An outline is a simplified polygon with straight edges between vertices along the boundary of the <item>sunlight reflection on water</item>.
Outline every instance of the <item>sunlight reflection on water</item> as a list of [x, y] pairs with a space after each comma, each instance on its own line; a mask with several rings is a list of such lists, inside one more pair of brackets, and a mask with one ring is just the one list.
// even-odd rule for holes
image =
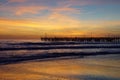
[[[78, 59], [74, 59], [62, 60], [44, 61], [42, 62], [38, 60], [37, 61], [33, 61], [25, 62], [17, 64], [4, 65], [0, 66], [0, 75], [1, 75], [0, 79], [6, 78], [4, 79], [7, 80], [40, 80], [73, 80], [119, 80], [120, 78], [119, 74], [120, 72], [120, 64], [119, 66], [120, 60], [117, 60], [120, 56], [120, 55], [107, 55], [105, 56], [87, 57], [88, 58]], [[118, 58], [116, 58], [117, 56]]]

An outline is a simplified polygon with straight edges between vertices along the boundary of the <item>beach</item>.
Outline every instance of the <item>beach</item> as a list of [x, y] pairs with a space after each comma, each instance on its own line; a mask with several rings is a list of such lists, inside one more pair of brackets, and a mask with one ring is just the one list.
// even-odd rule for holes
[[[1, 47], [0, 56], [0, 80], [120, 80], [120, 64], [119, 66], [120, 60], [120, 56], [119, 51], [120, 53], [119, 46], [120, 44], [116, 44], [112, 43], [113, 44], [108, 43], [92, 44], [81, 44], [83, 43], [72, 44], [73, 42], [70, 44], [66, 42], [68, 44], [62, 45], [54, 44], [53, 46], [51, 42], [51, 45], [48, 45], [49, 42], [41, 42], [39, 40], [18, 40], [20, 41], [13, 40], [5, 41], [5, 40], [0, 42], [0, 49]], [[51, 49], [39, 49], [38, 47], [48, 47]], [[32, 50], [31, 47], [37, 47], [38, 49]], [[78, 47], [80, 48], [68, 48], [73, 46]], [[3, 51], [1, 50], [6, 48], [9, 49], [10, 50], [5, 50]], [[91, 48], [90, 48], [87, 47], [89, 46], [95, 46]], [[50, 48], [54, 46], [58, 47], [56, 48]], [[61, 48], [61, 46], [63, 46], [66, 48]], [[84, 48], [81, 48], [80, 46], [84, 46]], [[19, 50], [14, 50], [15, 47], [15, 49], [17, 48]], [[35, 44], [29, 44], [31, 43], [37, 43]], [[102, 46], [104, 47], [99, 47], [98, 49], [98, 46]], [[116, 48], [113, 48], [114, 46], [117, 46]], [[11, 50], [8, 48], [12, 48], [12, 50]], [[41, 45], [40, 43], [41, 43], [43, 44]], [[47, 45], [44, 44], [48, 43], [47, 44]], [[87, 46], [86, 49], [85, 46], [86, 46]], [[111, 47], [109, 46], [113, 46], [113, 47]]]

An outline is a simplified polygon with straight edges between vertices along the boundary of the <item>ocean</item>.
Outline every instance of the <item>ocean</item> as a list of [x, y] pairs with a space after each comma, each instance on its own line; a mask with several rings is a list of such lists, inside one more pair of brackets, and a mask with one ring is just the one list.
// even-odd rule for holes
[[38, 40], [0, 40], [0, 80], [120, 80], [120, 43], [95, 43], [91, 43], [71, 42], [46, 42]]

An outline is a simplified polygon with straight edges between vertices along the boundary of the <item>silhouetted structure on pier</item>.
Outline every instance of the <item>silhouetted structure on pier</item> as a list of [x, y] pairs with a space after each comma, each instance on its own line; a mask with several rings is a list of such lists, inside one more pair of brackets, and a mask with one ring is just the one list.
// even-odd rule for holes
[[116, 42], [116, 43], [120, 42], [120, 37], [41, 37], [41, 40], [44, 41], [72, 41], [85, 42], [85, 43], [90, 42]]

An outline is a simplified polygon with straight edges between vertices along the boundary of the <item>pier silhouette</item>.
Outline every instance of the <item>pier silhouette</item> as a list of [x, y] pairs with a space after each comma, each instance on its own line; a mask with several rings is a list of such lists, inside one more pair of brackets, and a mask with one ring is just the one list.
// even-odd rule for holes
[[91, 42], [95, 43], [93, 42], [110, 42], [119, 43], [120, 41], [120, 37], [41, 37], [41, 40], [44, 41], [53, 41], [51, 42], [56, 41], [74, 41], [87, 43]]

